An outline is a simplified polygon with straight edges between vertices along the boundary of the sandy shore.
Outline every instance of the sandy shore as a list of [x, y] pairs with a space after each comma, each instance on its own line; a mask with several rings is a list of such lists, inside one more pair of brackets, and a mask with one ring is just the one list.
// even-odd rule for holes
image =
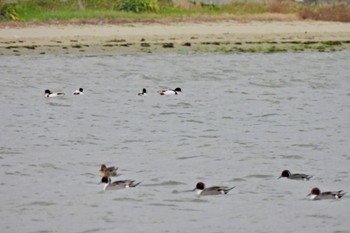
[[120, 52], [233, 52], [245, 52], [283, 51], [318, 50], [322, 51], [346, 49], [350, 49], [350, 23], [307, 21], [273, 22], [246, 22], [227, 21], [223, 22], [182, 23], [166, 24], [143, 24], [139, 23], [119, 25], [43, 25], [19, 27], [0, 26], [0, 55], [53, 54], [112, 54]]

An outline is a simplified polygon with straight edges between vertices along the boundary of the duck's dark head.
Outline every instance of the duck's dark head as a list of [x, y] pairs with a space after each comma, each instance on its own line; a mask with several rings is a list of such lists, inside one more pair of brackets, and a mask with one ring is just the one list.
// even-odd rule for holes
[[198, 182], [196, 185], [196, 189], [200, 190], [204, 190], [205, 186], [206, 185], [202, 182]]
[[314, 195], [319, 195], [321, 193], [319, 189], [320, 188], [315, 187], [313, 189], [312, 187], [311, 194]]
[[181, 88], [178, 87], [173, 90], [176, 92], [182, 92]]
[[291, 174], [289, 170], [284, 170], [283, 172], [282, 170], [281, 176], [278, 178], [285, 177], [290, 177]]
[[105, 183], [108, 184], [109, 182], [109, 178], [107, 177], [102, 177], [101, 182], [101, 183]]

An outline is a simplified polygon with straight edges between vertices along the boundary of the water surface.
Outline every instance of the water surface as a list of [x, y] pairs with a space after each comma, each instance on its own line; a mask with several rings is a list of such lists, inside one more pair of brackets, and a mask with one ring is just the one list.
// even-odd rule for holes
[[[331, 53], [228, 54], [192, 55], [164, 54], [137, 54], [106, 56], [1, 56], [0, 61], [0, 109], [1, 113], [0, 156], [1, 175], [0, 182], [0, 225], [3, 232], [267, 232], [349, 232], [348, 209], [350, 200], [346, 195], [342, 200], [310, 201], [305, 198], [314, 185], [323, 190], [350, 190], [350, 143], [350, 79], [349, 75], [350, 51]], [[104, 193], [97, 172], [102, 163], [118, 166], [121, 175], [115, 179], [134, 179], [143, 183], [137, 188]], [[191, 190], [199, 180], [211, 185], [237, 186], [227, 196], [197, 197]], [[283, 169], [314, 175], [312, 180], [305, 182], [277, 179]], [[158, 96], [158, 89], [181, 87], [184, 92], [176, 96]], [[45, 89], [67, 92], [64, 98], [48, 99], [43, 96]], [[84, 88], [85, 96], [72, 96], [72, 92], [80, 87]], [[147, 97], [136, 96], [145, 87], [149, 93]]]

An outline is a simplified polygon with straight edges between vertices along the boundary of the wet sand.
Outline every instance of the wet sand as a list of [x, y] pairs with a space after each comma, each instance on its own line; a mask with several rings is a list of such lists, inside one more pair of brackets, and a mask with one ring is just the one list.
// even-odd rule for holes
[[226, 21], [221, 22], [180, 23], [166, 24], [146, 24], [138, 23], [115, 25], [108, 24], [96, 25], [50, 25], [8, 26], [0, 25], [0, 55], [28, 55], [51, 54], [55, 55], [66, 54], [107, 54], [137, 52], [179, 52], [183, 53], [194, 52], [267, 52], [312, 50], [321, 51], [330, 51], [350, 49], [350, 24], [337, 22], [299, 21], [280, 22], [274, 21], [268, 22], [256, 21], [248, 22]]

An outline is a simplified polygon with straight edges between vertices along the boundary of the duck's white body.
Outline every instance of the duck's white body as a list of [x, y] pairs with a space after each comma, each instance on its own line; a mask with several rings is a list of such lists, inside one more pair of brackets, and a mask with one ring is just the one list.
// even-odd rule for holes
[[44, 96], [48, 98], [63, 96], [66, 94], [62, 92], [52, 92], [49, 90], [45, 90]]
[[182, 92], [181, 88], [175, 88], [174, 90], [170, 89], [163, 90], [159, 91], [159, 94], [162, 95], [176, 95], [179, 93], [177, 92]]
[[83, 90], [83, 88], [79, 88], [79, 89], [73, 92], [73, 95], [84, 95]]
[[142, 91], [143, 92], [139, 92], [138, 95], [139, 96], [147, 96], [147, 91], [144, 87]]

